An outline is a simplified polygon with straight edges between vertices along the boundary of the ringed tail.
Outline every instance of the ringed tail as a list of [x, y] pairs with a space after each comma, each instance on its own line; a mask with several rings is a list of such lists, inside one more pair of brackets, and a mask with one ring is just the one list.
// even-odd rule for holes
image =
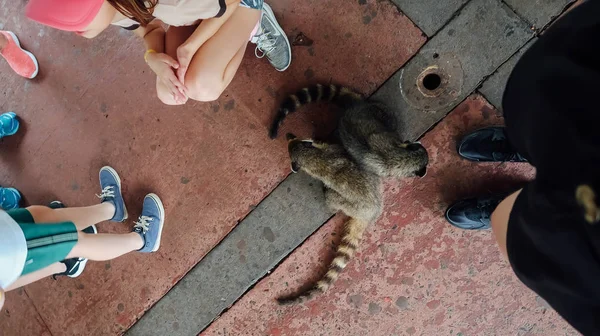
[[299, 304], [309, 300], [319, 294], [324, 292], [335, 282], [354, 254], [357, 249], [363, 233], [368, 223], [362, 221], [352, 217], [346, 224], [344, 235], [338, 247], [334, 258], [331, 263], [327, 272], [323, 277], [306, 290], [287, 296], [277, 298], [278, 303], [281, 305]]
[[287, 115], [294, 112], [300, 107], [313, 102], [328, 101], [335, 101], [336, 103], [340, 103], [349, 98], [351, 101], [362, 100], [363, 96], [351, 89], [343, 86], [333, 84], [329, 85], [317, 84], [302, 89], [293, 94], [289, 95], [282, 103], [279, 108], [271, 127], [269, 135], [271, 139], [275, 139], [277, 136], [278, 130]]

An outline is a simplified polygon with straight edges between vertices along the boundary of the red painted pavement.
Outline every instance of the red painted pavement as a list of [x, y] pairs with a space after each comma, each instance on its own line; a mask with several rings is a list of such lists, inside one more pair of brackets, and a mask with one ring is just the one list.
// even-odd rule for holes
[[460, 105], [421, 140], [432, 158], [428, 174], [424, 179], [400, 182], [388, 181], [386, 188], [386, 209], [380, 220], [368, 230], [359, 252], [336, 283], [328, 292], [304, 305], [280, 308], [273, 300], [279, 295], [295, 289], [321, 274], [323, 267], [332, 257], [333, 246], [337, 243], [343, 219], [337, 216], [318, 231], [204, 332], [202, 336], [231, 335], [303, 335], [357, 335], [576, 335], [574, 331], [536, 295], [519, 282], [500, 253], [490, 232], [469, 232], [454, 228], [445, 222], [442, 214], [451, 200], [497, 190], [509, 191], [533, 176], [533, 170], [528, 164], [475, 164], [460, 159], [455, 152], [456, 141], [465, 133], [483, 126], [501, 124], [502, 120], [483, 98], [473, 96]]
[[[266, 127], [283, 93], [311, 81], [331, 79], [371, 93], [408, 60], [425, 41], [420, 31], [389, 2], [329, 0], [280, 0], [270, 3], [292, 40], [300, 31], [314, 41], [313, 46], [294, 46], [294, 60], [288, 72], [278, 73], [264, 60], [255, 59], [250, 47], [236, 78], [220, 100], [213, 103], [191, 103], [183, 107], [164, 107], [154, 95], [154, 78], [143, 61], [143, 46], [131, 33], [113, 28], [94, 41], [46, 28], [26, 20], [23, 15], [24, 2], [0, 0], [3, 17], [0, 28], [15, 31], [25, 46], [37, 55], [41, 68], [38, 78], [30, 82], [12, 74], [5, 62], [0, 62], [0, 112], [13, 110], [21, 116], [23, 123], [19, 134], [0, 142], [0, 185], [18, 187], [30, 204], [43, 203], [58, 198], [71, 207], [98, 203], [93, 193], [98, 193], [97, 171], [103, 164], [110, 164], [121, 174], [125, 196], [132, 218], [138, 216], [143, 195], [151, 191], [161, 196], [165, 204], [167, 217], [161, 250], [153, 255], [132, 254], [109, 262], [90, 262], [82, 276], [76, 279], [44, 280], [26, 287], [25, 291], [9, 293], [0, 317], [0, 335], [115, 335], [126, 329], [208, 252], [263, 198], [285, 177], [289, 170], [284, 141], [269, 141]], [[99, 232], [129, 232], [131, 221], [126, 224], [106, 223], [99, 225]], [[288, 127], [300, 127], [302, 118], [291, 119]]]

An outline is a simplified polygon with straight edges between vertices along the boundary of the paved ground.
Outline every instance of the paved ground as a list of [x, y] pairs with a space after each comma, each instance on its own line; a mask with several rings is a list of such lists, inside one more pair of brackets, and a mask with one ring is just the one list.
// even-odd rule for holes
[[[161, 250], [152, 256], [134, 254], [109, 262], [90, 262], [84, 274], [77, 279], [44, 280], [8, 294], [8, 302], [0, 317], [0, 335], [120, 335], [142, 318], [128, 333], [136, 335], [244, 335], [403, 335], [497, 335], [510, 334], [562, 335], [575, 333], [556, 314], [517, 281], [499, 254], [488, 232], [472, 233], [453, 230], [440, 217], [449, 201], [469, 194], [510, 187], [533, 176], [528, 165], [475, 165], [460, 161], [454, 154], [454, 142], [461, 134], [482, 125], [502, 123], [498, 113], [478, 94], [463, 100], [483, 82], [482, 93], [498, 107], [503, 84], [520, 50], [571, 1], [566, 0], [536, 1], [539, 11], [524, 3], [495, 0], [455, 0], [442, 6], [433, 1], [393, 0], [409, 17], [388, 0], [277, 1], [271, 4], [292, 40], [302, 32], [314, 44], [294, 47], [294, 63], [286, 73], [277, 73], [249, 50], [235, 81], [219, 101], [209, 104], [191, 103], [184, 107], [163, 107], [151, 92], [154, 80], [143, 61], [141, 43], [127, 32], [115, 29], [92, 41], [41, 27], [23, 19], [23, 4], [0, 0], [4, 20], [0, 28], [16, 31], [25, 45], [37, 55], [43, 68], [37, 80], [27, 82], [13, 75], [1, 61], [0, 111], [15, 110], [22, 118], [24, 126], [19, 135], [1, 140], [0, 185], [18, 187], [31, 205], [59, 198], [72, 207], [96, 203], [98, 168], [109, 163], [121, 173], [128, 204], [135, 217], [144, 194], [152, 190], [163, 197], [168, 218]], [[386, 214], [370, 230], [360, 252], [330, 293], [302, 307], [278, 308], [271, 299], [317, 275], [329, 258], [343, 219], [324, 210], [319, 186], [303, 175], [290, 176], [284, 140], [269, 141], [265, 134], [274, 108], [286, 92], [315, 81], [336, 81], [390, 100], [407, 127], [401, 131], [406, 138], [417, 138], [453, 109], [452, 113], [426, 134], [422, 140], [433, 158], [428, 177], [419, 181], [389, 182], [386, 189]], [[398, 85], [404, 73], [430, 65], [435, 60], [461, 63], [461, 85], [454, 96], [436, 108], [421, 109], [401, 95]], [[307, 135], [332, 123], [323, 108], [291, 118], [285, 128]], [[127, 232], [129, 225], [100, 224], [100, 232]]]

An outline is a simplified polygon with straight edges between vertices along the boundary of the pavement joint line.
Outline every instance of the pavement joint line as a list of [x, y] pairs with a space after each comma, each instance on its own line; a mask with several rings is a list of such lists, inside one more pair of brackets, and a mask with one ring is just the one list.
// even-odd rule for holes
[[[222, 309], [212, 317], [211, 321], [201, 328], [201, 332], [211, 325], [213, 322], [234, 305], [250, 290], [258, 284], [261, 280], [270, 275], [270, 273], [290, 257], [292, 253], [305, 243], [307, 239], [311, 237], [317, 230], [330, 220], [332, 215], [328, 219], [320, 223], [295, 247], [290, 250], [274, 265], [265, 271], [263, 275], [252, 280], [253, 282], [239, 295], [232, 302], [229, 306]], [[199, 266], [206, 257], [212, 253], [219, 247], [232, 237], [234, 230], [252, 214], [256, 212], [257, 208], [275, 192], [284, 183], [291, 177], [288, 175], [267, 195], [258, 203], [256, 208], [251, 211], [243, 218], [239, 220], [237, 225], [217, 244], [195, 265], [184, 275], [178, 281], [162, 298], [156, 301], [154, 305], [147, 310], [136, 322], [136, 324], [162, 300], [181, 283], [182, 280], [187, 277], [190, 272]], [[472, 1], [468, 1], [462, 5], [442, 27], [434, 34], [431, 37], [427, 37], [427, 41], [423, 45], [400, 69], [401, 69], [411, 62], [430, 41], [459, 16]], [[487, 78], [497, 71], [500, 66], [510, 59], [510, 56], [490, 73], [481, 77], [477, 86], [468, 92], [467, 97], [473, 94], [483, 82]], [[436, 126], [443, 118], [433, 123], [428, 128], [418, 135], [419, 138]], [[467, 98], [454, 102], [449, 110], [450, 112]], [[390, 79], [395, 75], [391, 75], [380, 87], [381, 88]], [[527, 43], [526, 41], [518, 48], [517, 52]], [[517, 14], [517, 17], [525, 22], [521, 16]], [[449, 112], [444, 114], [445, 118]]]

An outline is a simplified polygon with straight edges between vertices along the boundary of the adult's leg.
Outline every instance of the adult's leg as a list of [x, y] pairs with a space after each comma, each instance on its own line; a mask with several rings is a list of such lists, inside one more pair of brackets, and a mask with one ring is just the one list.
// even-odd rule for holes
[[59, 273], [66, 272], [66, 267], [64, 263], [56, 262], [44, 268], [22, 276], [20, 277], [12, 284], [5, 289], [7, 292], [24, 286], [37, 281], [43, 278]]
[[516, 192], [510, 195], [501, 202], [498, 205], [494, 211], [491, 216], [491, 226], [499, 247], [504, 256], [508, 258], [506, 245], [506, 241], [508, 225], [510, 214], [514, 205], [515, 201], [522, 190], [522, 188]]
[[73, 222], [79, 231], [99, 222], [110, 220], [115, 215], [115, 206], [110, 202], [105, 202], [97, 205], [85, 207], [54, 209], [44, 206], [31, 206], [26, 208], [31, 214], [35, 222], [41, 224], [48, 223]]
[[[189, 38], [198, 26], [194, 24], [193, 26], [171, 27], [166, 31], [165, 38], [165, 53], [177, 60], [177, 48]], [[166, 105], [181, 105], [186, 103], [179, 103], [175, 100], [169, 89], [158, 79], [156, 82], [157, 97]]]
[[199, 101], [212, 101], [218, 98], [232, 80], [240, 65], [250, 36], [261, 16], [261, 10], [239, 7], [223, 25], [216, 34], [200, 47], [193, 58], [186, 74], [185, 83], [190, 98]]

